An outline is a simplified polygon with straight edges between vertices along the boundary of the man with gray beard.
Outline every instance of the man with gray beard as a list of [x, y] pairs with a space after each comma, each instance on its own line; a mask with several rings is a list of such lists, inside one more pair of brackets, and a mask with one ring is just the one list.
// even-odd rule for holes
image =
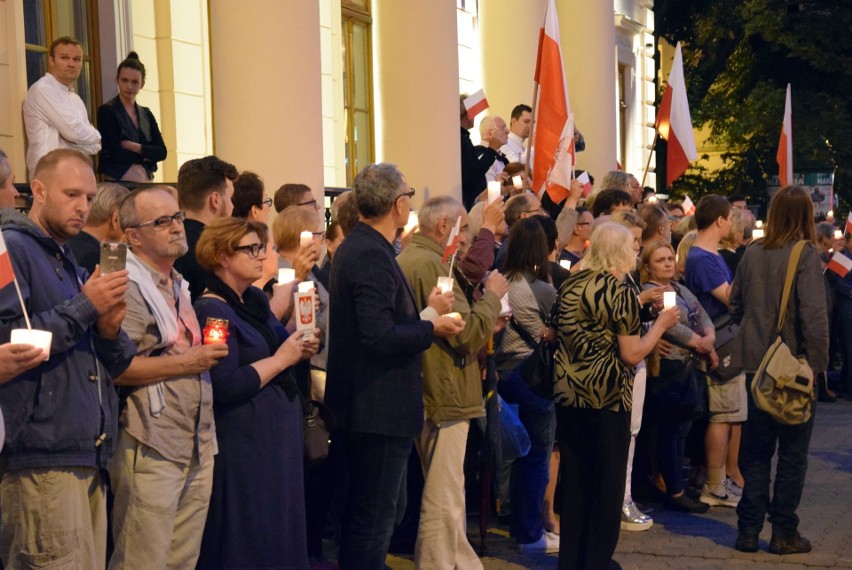
[[126, 254], [131, 283], [126, 296], [127, 314], [122, 327], [137, 345], [137, 353], [127, 371], [115, 381], [128, 392], [124, 409], [120, 412], [120, 435], [116, 453], [108, 467], [116, 500], [112, 512], [115, 549], [108, 568], [192, 568], [196, 564], [209, 503], [216, 446], [212, 391], [208, 370], [228, 353], [226, 344], [202, 344], [201, 330], [191, 304], [188, 284], [174, 268], [174, 261], [188, 251], [183, 222], [185, 218], [171, 190], [161, 186], [132, 191], [121, 203], [118, 219], [133, 253]]

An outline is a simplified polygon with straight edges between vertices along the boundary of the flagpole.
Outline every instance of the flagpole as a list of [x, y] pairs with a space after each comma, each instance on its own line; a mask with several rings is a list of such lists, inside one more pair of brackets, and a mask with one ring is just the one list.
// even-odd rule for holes
[[532, 102], [531, 122], [530, 131], [528, 138], [528, 145], [526, 150], [525, 173], [528, 179], [530, 179], [530, 184], [532, 187], [532, 181], [530, 178], [531, 174], [530, 157], [534, 139], [534, 132], [536, 124], [536, 118], [537, 98], [539, 86], [538, 81], [534, 81], [534, 92]]
[[649, 170], [651, 158], [655, 152], [655, 148], [658, 141], [659, 136], [659, 132], [655, 129], [655, 136], [653, 141], [651, 147], [645, 167], [642, 179], [641, 186], [645, 187], [646, 178]]
[[16, 280], [16, 276], [13, 280], [17, 294], [22, 310], [23, 315], [27, 326], [27, 329], [31, 330], [32, 326], [24, 303], [17, 279]]
[[454, 253], [451, 259], [450, 267], [449, 272], [449, 277], [452, 278], [453, 273], [453, 267], [454, 263], [457, 253]]

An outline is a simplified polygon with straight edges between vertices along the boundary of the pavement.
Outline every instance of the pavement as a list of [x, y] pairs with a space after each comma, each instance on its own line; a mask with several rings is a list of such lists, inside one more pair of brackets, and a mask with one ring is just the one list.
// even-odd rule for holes
[[[809, 467], [801, 504], [798, 513], [800, 517], [799, 531], [813, 543], [812, 553], [783, 556], [770, 554], [766, 551], [771, 533], [768, 522], [762, 534], [758, 553], [741, 553], [732, 548], [737, 534], [735, 510], [730, 508], [712, 507], [706, 514], [694, 515], [657, 509], [652, 514], [655, 524], [650, 530], [643, 532], [621, 532], [619, 543], [614, 557], [624, 569], [659, 569], [663, 568], [777, 570], [800, 568], [852, 568], [852, 400], [840, 400], [832, 404], [817, 403], [816, 418], [809, 453]], [[557, 555], [520, 555], [506, 527], [492, 525], [488, 532], [486, 556], [482, 558], [483, 567], [490, 570], [543, 569], [557, 568]], [[394, 570], [414, 569], [411, 557], [388, 556], [387, 565]], [[476, 549], [480, 545], [476, 523], [472, 518], [469, 522], [469, 538]]]

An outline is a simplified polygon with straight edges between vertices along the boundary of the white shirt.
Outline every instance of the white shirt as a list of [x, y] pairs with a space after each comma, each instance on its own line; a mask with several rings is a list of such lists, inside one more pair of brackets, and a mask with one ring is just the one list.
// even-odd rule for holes
[[524, 146], [524, 139], [514, 133], [510, 132], [508, 135], [507, 143], [500, 148], [500, 149], [510, 162], [519, 162], [526, 165], [526, 150]]
[[79, 96], [72, 90], [58, 81], [52, 74], [47, 73], [30, 87], [23, 105], [23, 114], [28, 140], [26, 161], [30, 179], [32, 179], [37, 162], [50, 151], [59, 148], [75, 148], [89, 155], [94, 155], [101, 150], [101, 134], [90, 124], [85, 105]]

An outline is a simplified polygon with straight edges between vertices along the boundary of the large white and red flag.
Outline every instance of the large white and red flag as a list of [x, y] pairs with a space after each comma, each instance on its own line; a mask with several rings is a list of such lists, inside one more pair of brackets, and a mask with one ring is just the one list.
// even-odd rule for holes
[[[555, 4], [554, 0], [548, 0], [544, 25], [540, 32], [538, 54], [535, 72], [535, 80], [538, 85], [538, 99], [535, 106], [535, 116], [533, 144], [535, 151], [533, 165], [533, 189], [537, 192], [544, 186], [554, 160], [555, 155], [571, 112], [567, 89], [561, 51], [559, 29]], [[559, 203], [555, 196], [551, 196], [555, 203]], [[558, 194], [558, 189], [554, 187], [554, 192]]]
[[460, 227], [461, 216], [459, 216], [448, 238], [448, 240], [444, 250], [442, 260], [444, 263], [455, 254], [458, 248], [458, 243]]
[[831, 270], [838, 274], [841, 277], [845, 277], [852, 269], [852, 260], [844, 254], [840, 252], [835, 252], [828, 264], [827, 269]]
[[14, 281], [15, 276], [9, 253], [7, 249], [1, 231], [0, 233], [0, 288], [7, 286]]
[[545, 183], [545, 190], [556, 205], [566, 199], [570, 188], [575, 161], [574, 118], [573, 114], [569, 114], [558, 143]]
[[657, 117], [656, 127], [661, 137], [667, 141], [666, 184], [669, 185], [687, 170], [691, 162], [698, 158], [687, 97], [681, 47], [679, 42], [676, 47], [674, 59], [666, 87], [662, 99]]
[[489, 107], [489, 105], [482, 89], [481, 89], [469, 96], [463, 101], [468, 117], [472, 120], [480, 113]]
[[776, 159], [779, 167], [779, 175], [781, 186], [783, 187], [794, 183], [793, 170], [793, 151], [792, 128], [791, 105], [791, 85], [788, 83], [786, 91], [786, 97], [784, 117], [782, 123], [782, 127]]

